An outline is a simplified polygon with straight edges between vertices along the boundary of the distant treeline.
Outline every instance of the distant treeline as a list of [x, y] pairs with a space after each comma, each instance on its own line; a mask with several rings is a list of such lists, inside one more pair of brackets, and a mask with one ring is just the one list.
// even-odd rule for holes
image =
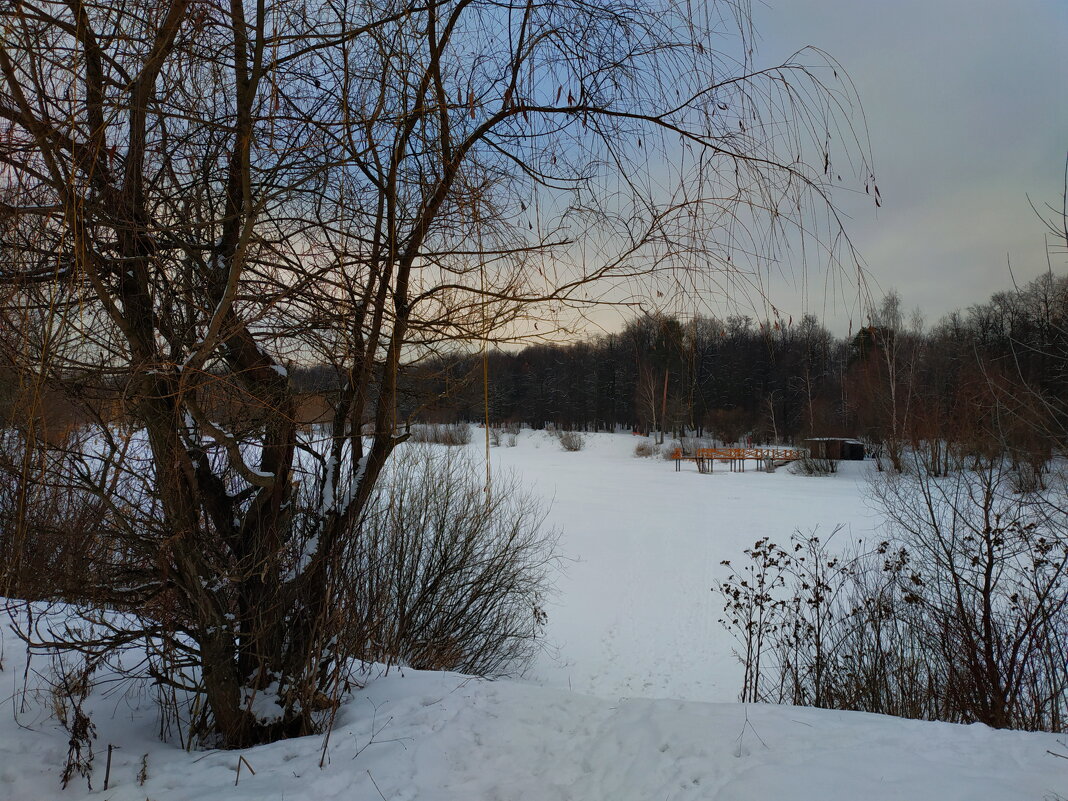
[[849, 338], [835, 338], [813, 315], [759, 322], [744, 316], [682, 320], [669, 316], [645, 316], [632, 320], [622, 331], [567, 345], [535, 345], [516, 352], [491, 352], [488, 356], [488, 405], [484, 392], [481, 356], [441, 358], [411, 367], [405, 380], [406, 398], [400, 417], [427, 421], [483, 420], [487, 412], [492, 424], [513, 423], [588, 430], [694, 431], [731, 442], [741, 439], [788, 441], [808, 436], [849, 435], [891, 445], [946, 439], [960, 442], [1011, 441], [1024, 450], [1045, 449], [1065, 423], [1063, 399], [1068, 398], [1068, 278], [1045, 275], [1020, 290], [995, 294], [987, 303], [951, 314], [926, 331], [917, 315], [907, 318], [895, 293], [885, 297], [866, 325]]
[[[1016, 458], [1043, 465], [1055, 448], [1064, 448], [1068, 426], [1068, 277], [1046, 275], [1017, 290], [995, 294], [988, 302], [953, 313], [926, 330], [916, 314], [906, 315], [896, 294], [886, 296], [862, 329], [847, 338], [836, 338], [813, 316], [756, 321], [746, 316], [681, 320], [666, 315], [636, 317], [620, 331], [567, 345], [532, 345], [516, 352], [490, 351], [484, 365], [481, 355], [440, 356], [409, 365], [403, 370], [397, 412], [400, 423], [489, 420], [492, 425], [519, 424], [582, 430], [633, 430], [670, 436], [690, 432], [728, 442], [791, 442], [811, 436], [854, 436], [882, 446], [894, 462], [905, 445], [926, 447], [934, 470], [945, 467], [947, 443], [962, 445], [969, 454], [1009, 450]], [[106, 373], [48, 380], [45, 393], [34, 389], [33, 376], [0, 366], [0, 410], [6, 420], [38, 415], [45, 433], [54, 428], [58, 437], [84, 419], [130, 420], [137, 412], [125, 407], [123, 387], [110, 385]], [[298, 392], [295, 412], [301, 425], [330, 422], [341, 377], [332, 366], [293, 366], [288, 373]], [[191, 384], [214, 419], [227, 421], [254, 416], [262, 403], [224, 373], [206, 372]], [[374, 410], [375, 386], [371, 386], [367, 409]]]

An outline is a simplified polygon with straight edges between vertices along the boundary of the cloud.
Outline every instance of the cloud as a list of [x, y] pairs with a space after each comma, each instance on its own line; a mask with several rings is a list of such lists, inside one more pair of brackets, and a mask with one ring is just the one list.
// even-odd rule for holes
[[878, 289], [899, 288], [907, 304], [920, 306], [930, 318], [977, 301], [1010, 285], [1005, 256], [1010, 255], [1018, 279], [1025, 280], [1047, 269], [1042, 226], [1027, 202], [1051, 203], [1061, 195], [1068, 136], [1068, 5], [1064, 2], [944, 0], [905, 0], [887, 4], [857, 0], [794, 0], [756, 9], [760, 60], [771, 61], [808, 44], [827, 50], [845, 65], [862, 98], [884, 205], [877, 213], [864, 199], [843, 198], [843, 209], [854, 218], [849, 232], [865, 258]]

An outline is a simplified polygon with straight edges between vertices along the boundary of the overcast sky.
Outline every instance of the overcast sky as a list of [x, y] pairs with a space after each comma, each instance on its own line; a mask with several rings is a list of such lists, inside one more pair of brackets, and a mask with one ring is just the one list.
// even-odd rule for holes
[[[876, 213], [869, 203], [844, 203], [853, 218], [848, 228], [870, 271], [874, 294], [896, 287], [908, 309], [919, 306], [930, 323], [948, 311], [985, 300], [992, 292], [1010, 288], [1009, 259], [1018, 282], [1026, 282], [1046, 269], [1044, 230], [1028, 203], [1059, 203], [1068, 151], [1068, 0], [776, 0], [753, 8], [759, 38], [757, 63], [767, 64], [809, 44], [825, 49], [845, 65], [863, 102], [883, 205]], [[813, 287], [803, 303], [789, 287], [777, 290], [784, 306], [816, 312], [842, 334], [855, 311], [824, 303], [822, 291]], [[1052, 265], [1062, 275], [1068, 268], [1063, 254]]]

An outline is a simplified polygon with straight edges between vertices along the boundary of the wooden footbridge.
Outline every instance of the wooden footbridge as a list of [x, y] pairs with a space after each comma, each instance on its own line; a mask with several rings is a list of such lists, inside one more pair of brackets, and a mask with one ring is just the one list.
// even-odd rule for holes
[[694, 461], [700, 473], [712, 472], [714, 463], [718, 461], [729, 465], [731, 471], [744, 472], [746, 460], [754, 460], [762, 463], [770, 469], [778, 462], [787, 462], [804, 458], [807, 454], [806, 449], [770, 448], [699, 448], [691, 455], [684, 455], [681, 448], [676, 448], [672, 456], [675, 461], [676, 472], [680, 471], [683, 461]]

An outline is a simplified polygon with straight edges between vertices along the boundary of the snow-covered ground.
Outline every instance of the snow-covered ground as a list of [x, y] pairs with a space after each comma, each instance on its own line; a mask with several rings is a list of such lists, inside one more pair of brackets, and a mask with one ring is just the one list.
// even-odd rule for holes
[[[677, 474], [669, 461], [634, 458], [631, 435], [588, 435], [585, 450], [568, 454], [546, 433], [523, 431], [516, 448], [492, 448], [494, 466], [517, 471], [528, 488], [553, 501], [549, 521], [560, 528], [564, 563], [550, 611], [547, 644], [525, 681], [481, 681], [458, 675], [397, 671], [373, 674], [340, 713], [321, 770], [322, 736], [236, 752], [187, 753], [160, 741], [150, 700], [97, 693], [91, 706], [99, 734], [92, 793], [78, 777], [65, 792], [58, 786], [68, 738], [40, 705], [17, 713], [23, 673], [22, 649], [9, 633], [4, 636], [0, 724], [0, 799], [98, 798], [131, 801], [175, 799], [530, 799], [819, 799], [823, 801], [862, 799], [1068, 799], [1068, 762], [1046, 752], [1068, 753], [1063, 738], [812, 709], [734, 704], [741, 673], [731, 653], [733, 643], [717, 622], [722, 601], [710, 590], [730, 560], [763, 535], [785, 541], [793, 529], [830, 531], [842, 523], [841, 537], [866, 537], [879, 522], [865, 501], [866, 464], [845, 464], [835, 477], [811, 478], [755, 470], [699, 475], [691, 464]], [[115, 744], [110, 789], [102, 792], [105, 751]], [[148, 779], [141, 785], [136, 778], [144, 763]], [[248, 764], [235, 773], [242, 754]], [[472, 453], [482, 445], [477, 431]]]
[[677, 474], [673, 462], [632, 456], [639, 438], [628, 435], [587, 435], [584, 451], [568, 454], [548, 433], [524, 431], [516, 448], [491, 448], [492, 464], [519, 472], [539, 495], [553, 499], [549, 522], [562, 530], [561, 550], [566, 559], [555, 604], [549, 607], [549, 639], [560, 651], [544, 653], [530, 676], [539, 683], [610, 698], [627, 696], [727, 702], [736, 700], [743, 673], [732, 653], [733, 641], [721, 628], [722, 599], [710, 589], [727, 573], [720, 561], [741, 557], [743, 550], [765, 535], [784, 543], [792, 531], [818, 529], [828, 535], [840, 524], [839, 538], [868, 536], [879, 521], [865, 501], [868, 463], [842, 463], [839, 474], [818, 478], [799, 477], [782, 468], [769, 475], [751, 461], [743, 474], [717, 463], [712, 474], [700, 474], [690, 462]]

